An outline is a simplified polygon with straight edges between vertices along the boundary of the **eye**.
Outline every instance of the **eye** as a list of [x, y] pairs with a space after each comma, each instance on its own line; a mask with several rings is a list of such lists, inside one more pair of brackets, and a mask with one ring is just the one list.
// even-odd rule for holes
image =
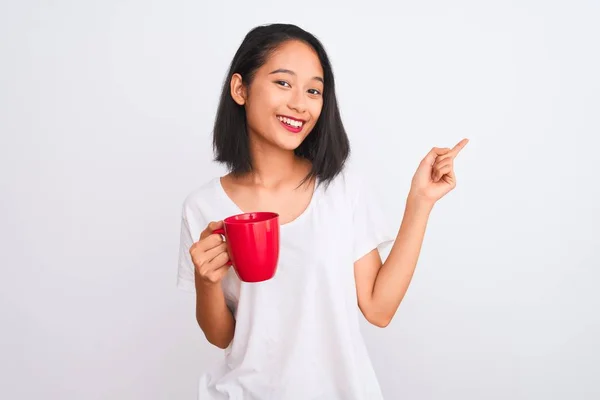
[[274, 82], [277, 83], [279, 85], [286, 87], [290, 87], [289, 83], [288, 83], [285, 81], [279, 80]]
[[319, 90], [315, 89], [309, 89], [309, 93], [315, 95], [321, 95], [321, 92]]

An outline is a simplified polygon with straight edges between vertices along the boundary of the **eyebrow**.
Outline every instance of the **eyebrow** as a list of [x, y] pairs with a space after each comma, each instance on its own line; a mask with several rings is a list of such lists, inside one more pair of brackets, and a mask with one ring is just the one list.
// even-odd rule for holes
[[[271, 72], [269, 75], [279, 73], [286, 73], [291, 75], [296, 76], [296, 73], [293, 71], [287, 69], [279, 68], [281, 69], [277, 69]], [[316, 76], [311, 79], [313, 79], [319, 81], [324, 84], [324, 82], [323, 78], [319, 76]]]

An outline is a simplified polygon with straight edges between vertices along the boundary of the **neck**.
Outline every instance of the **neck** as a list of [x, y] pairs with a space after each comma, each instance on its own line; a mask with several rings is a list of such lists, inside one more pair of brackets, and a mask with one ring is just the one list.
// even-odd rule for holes
[[293, 150], [286, 150], [255, 141], [251, 141], [252, 166], [253, 170], [246, 178], [248, 183], [268, 188], [275, 188], [283, 185], [292, 184], [295, 186], [306, 176], [310, 169], [310, 162], [300, 158], [295, 155]]

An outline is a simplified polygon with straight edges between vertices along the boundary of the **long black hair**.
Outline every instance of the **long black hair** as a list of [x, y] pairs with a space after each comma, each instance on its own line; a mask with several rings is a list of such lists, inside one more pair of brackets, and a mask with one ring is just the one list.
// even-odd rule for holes
[[213, 148], [215, 152], [215, 161], [226, 164], [230, 172], [236, 176], [252, 171], [252, 163], [247, 129], [245, 108], [234, 101], [230, 93], [231, 77], [236, 73], [240, 74], [245, 85], [250, 85], [257, 70], [280, 45], [291, 40], [299, 40], [312, 47], [317, 54], [324, 72], [323, 104], [320, 116], [311, 132], [295, 151], [296, 155], [311, 160], [312, 168], [305, 180], [316, 178], [326, 185], [341, 172], [350, 153], [350, 144], [342, 122], [335, 92], [335, 85], [332, 67], [323, 45], [315, 36], [295, 25], [287, 24], [272, 24], [255, 27], [248, 32], [232, 60], [222, 91], [213, 130]]

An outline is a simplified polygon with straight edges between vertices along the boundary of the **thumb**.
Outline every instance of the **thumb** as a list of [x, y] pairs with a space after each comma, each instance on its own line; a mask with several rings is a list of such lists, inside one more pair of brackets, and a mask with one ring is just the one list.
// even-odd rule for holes
[[214, 231], [223, 227], [223, 221], [211, 221], [200, 235], [200, 239], [203, 239], [212, 234]]
[[435, 147], [430, 150], [430, 151], [425, 157], [422, 161], [422, 165], [432, 166], [438, 156], [446, 154], [452, 150], [449, 148], [439, 148]]

